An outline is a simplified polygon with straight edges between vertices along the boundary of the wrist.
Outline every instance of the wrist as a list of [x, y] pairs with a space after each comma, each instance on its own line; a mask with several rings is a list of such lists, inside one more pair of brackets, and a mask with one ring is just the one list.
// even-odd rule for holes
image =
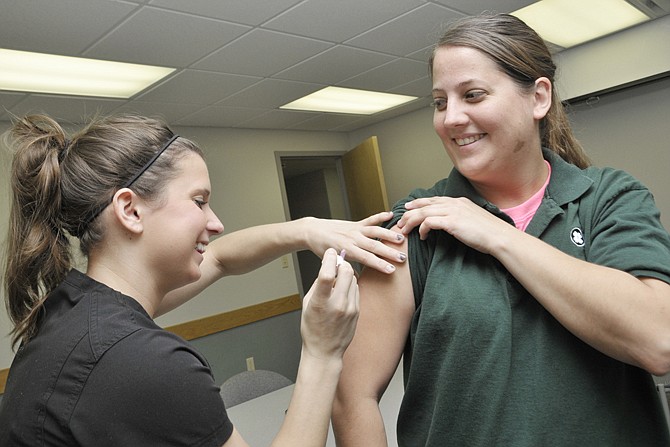
[[313, 237], [313, 232], [318, 226], [316, 217], [308, 216], [291, 221], [295, 224], [291, 236], [295, 238], [297, 247], [296, 250], [308, 250], [313, 251], [312, 243]]
[[304, 379], [310, 380], [314, 380], [320, 383], [333, 379], [337, 383], [343, 367], [343, 360], [341, 355], [322, 355], [324, 356], [315, 355], [303, 346], [301, 353], [300, 367], [298, 373], [299, 378], [302, 375]]

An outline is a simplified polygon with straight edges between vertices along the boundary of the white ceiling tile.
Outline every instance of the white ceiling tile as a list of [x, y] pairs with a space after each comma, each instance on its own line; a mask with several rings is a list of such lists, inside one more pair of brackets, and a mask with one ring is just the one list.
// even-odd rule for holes
[[333, 85], [358, 74], [389, 62], [394, 58], [390, 56], [375, 52], [353, 48], [341, 45], [337, 45], [329, 50], [276, 74], [276, 78], [299, 81], [310, 82], [317, 79], [328, 85]]
[[144, 7], [89, 50], [85, 54], [90, 57], [180, 68], [186, 67], [249, 30], [249, 27], [160, 9]]
[[239, 107], [210, 106], [182, 118], [175, 122], [176, 125], [189, 126], [222, 127], [235, 127], [243, 122], [266, 113], [268, 109], [259, 109]]
[[300, 37], [278, 32], [256, 29], [231, 43], [194, 65], [194, 68], [240, 74], [253, 74], [257, 76], [268, 76], [285, 69], [305, 59], [313, 56], [329, 48], [331, 44], [309, 38]]
[[304, 112], [283, 110], [271, 110], [261, 115], [240, 123], [234, 127], [246, 128], [267, 129], [288, 129], [291, 125], [297, 121], [303, 121], [309, 118], [312, 114], [308, 112]]
[[105, 115], [111, 113], [118, 107], [124, 104], [124, 100], [60, 96], [42, 95], [32, 94], [11, 108], [10, 112], [18, 116], [35, 113], [46, 113], [58, 121], [62, 125], [69, 123], [79, 124], [87, 121], [96, 115], [101, 114]]
[[434, 43], [430, 45], [415, 52], [409, 54], [405, 57], [412, 59], [422, 62], [427, 63], [432, 53], [434, 46], [437, 42], [438, 39], [436, 38]]
[[57, 2], [50, 0], [2, 0], [0, 11], [0, 47], [5, 48], [73, 56], [78, 55], [116, 24], [131, 13], [138, 5], [100, 0], [61, 0]]
[[194, 70], [184, 70], [151, 90], [138, 96], [141, 101], [164, 102], [182, 102], [188, 104], [210, 105], [258, 82], [261, 78], [209, 72]]
[[252, 25], [259, 25], [281, 12], [298, 3], [303, 0], [275, 0], [262, 2], [260, 1], [238, 0], [151, 0], [149, 4], [175, 10], [203, 16]]
[[340, 86], [378, 91], [384, 92], [415, 80], [426, 76], [427, 72], [427, 67], [425, 63], [420, 62], [408, 59], [397, 59], [389, 63], [353, 77], [339, 84]]
[[[423, 78], [417, 79], [401, 85], [395, 87], [388, 90], [389, 93], [392, 93], [408, 95], [420, 97], [431, 97], [432, 102], [432, 82], [429, 75], [427, 75]], [[426, 72], [428, 71], [426, 68]]]
[[461, 17], [462, 15], [441, 6], [433, 4], [425, 4], [425, 5], [384, 24], [346, 42], [349, 45], [401, 56], [405, 56], [416, 52], [434, 43], [440, 35], [445, 22]]
[[484, 11], [507, 13], [522, 8], [538, 1], [539, 0], [497, 0], [493, 1], [489, 0], [432, 0], [435, 2], [469, 15], [478, 14]]
[[267, 22], [263, 27], [340, 43], [386, 21], [391, 19], [397, 15], [404, 13], [424, 3], [423, 0], [307, 0], [296, 7]]
[[201, 110], [202, 106], [193, 104], [175, 103], [164, 103], [141, 101], [131, 101], [118, 108], [113, 113], [131, 113], [145, 116], [158, 117], [163, 118], [166, 122], [171, 123], [177, 122], [180, 119]]
[[266, 79], [243, 91], [220, 102], [216, 105], [234, 106], [239, 107], [259, 107], [273, 109], [318, 90], [324, 86], [320, 84], [313, 84], [271, 79]]
[[347, 126], [361, 121], [361, 115], [350, 115], [326, 113], [319, 113], [309, 119], [291, 126], [288, 128], [296, 130], [330, 130], [339, 128], [343, 126]]
[[9, 112], [14, 106], [18, 104], [30, 95], [26, 93], [10, 92], [4, 91], [0, 91], [0, 120], [9, 120], [11, 116]]

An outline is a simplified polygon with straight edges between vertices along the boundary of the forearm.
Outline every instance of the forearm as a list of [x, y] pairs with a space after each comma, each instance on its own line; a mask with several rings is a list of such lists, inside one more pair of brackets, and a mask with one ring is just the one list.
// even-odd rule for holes
[[327, 438], [332, 408], [331, 404], [333, 400], [342, 366], [342, 359], [322, 359], [314, 358], [303, 350], [297, 376], [296, 383], [286, 417], [279, 432], [273, 442], [272, 446], [324, 446]]
[[311, 225], [314, 225], [314, 218], [308, 217], [291, 221], [255, 226], [230, 233], [223, 236], [214, 241], [209, 248], [212, 253], [221, 272], [221, 276], [238, 275], [252, 271], [276, 259], [285, 254], [308, 248], [305, 238]]
[[510, 231], [491, 252], [533, 296], [562, 324], [575, 335], [602, 352], [621, 361], [635, 365], [657, 374], [666, 372], [670, 365], [670, 286], [659, 281], [638, 279], [625, 272], [576, 259], [534, 237], [518, 231]]
[[308, 227], [313, 224], [313, 218], [308, 218], [292, 221], [256, 226], [233, 232], [220, 237], [212, 242], [207, 248], [204, 259], [201, 265], [201, 277], [197, 281], [172, 291], [165, 296], [160, 305], [155, 317], [162, 315], [186, 302], [220, 279], [226, 276], [243, 274], [254, 270], [287, 253], [306, 248], [304, 236], [308, 233]]

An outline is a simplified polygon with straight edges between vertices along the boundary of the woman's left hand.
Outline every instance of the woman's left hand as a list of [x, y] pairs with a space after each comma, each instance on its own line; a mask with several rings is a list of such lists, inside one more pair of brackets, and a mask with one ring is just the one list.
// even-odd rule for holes
[[392, 273], [396, 268], [390, 261], [397, 263], [405, 261], [407, 255], [392, 247], [384, 244], [383, 241], [393, 244], [400, 244], [405, 236], [395, 231], [378, 226], [384, 222], [389, 220], [393, 217], [393, 212], [381, 212], [356, 222], [339, 220], [308, 218], [306, 242], [310, 250], [315, 254], [324, 253], [327, 248], [332, 247], [346, 251], [347, 260], [356, 262], [384, 273]]
[[431, 197], [418, 199], [405, 203], [407, 210], [399, 221], [397, 225], [405, 235], [418, 226], [421, 239], [425, 239], [430, 230], [440, 230], [445, 231], [467, 245], [481, 252], [491, 254], [502, 237], [508, 232], [515, 229], [510, 224], [495, 216], [466, 198], [440, 197]]

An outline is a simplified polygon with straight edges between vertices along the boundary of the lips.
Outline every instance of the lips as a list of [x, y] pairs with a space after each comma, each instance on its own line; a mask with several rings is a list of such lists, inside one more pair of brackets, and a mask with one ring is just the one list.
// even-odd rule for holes
[[477, 134], [479, 135], [474, 135], [462, 138], [454, 138], [454, 140], [458, 146], [462, 146], [473, 143], [481, 139], [486, 135], [484, 134]]
[[196, 245], [195, 249], [201, 254], [204, 254], [206, 248], [206, 244], [199, 242]]

